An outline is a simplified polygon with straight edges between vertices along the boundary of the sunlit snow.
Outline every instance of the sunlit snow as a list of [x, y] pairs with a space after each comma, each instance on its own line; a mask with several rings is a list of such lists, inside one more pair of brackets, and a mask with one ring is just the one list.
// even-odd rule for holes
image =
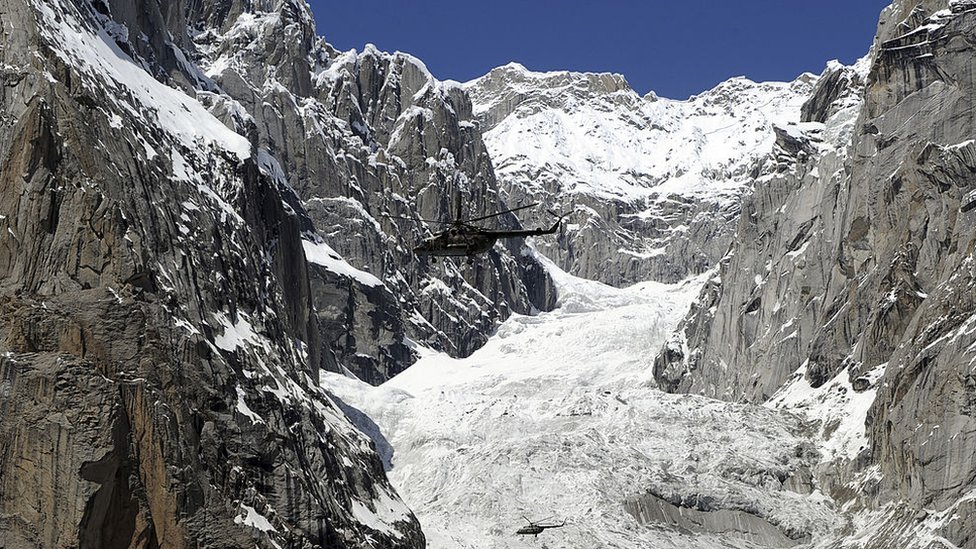
[[805, 377], [807, 367], [806, 363], [795, 372], [784, 386], [766, 405], [771, 408], [787, 409], [802, 413], [817, 424], [823, 435], [822, 448], [827, 458], [855, 459], [859, 453], [869, 446], [865, 425], [867, 414], [876, 397], [875, 382], [882, 377], [887, 364], [880, 365], [869, 372], [866, 377], [872, 388], [859, 392], [854, 391], [847, 370], [843, 369], [831, 380], [818, 388], [813, 388]]
[[214, 344], [219, 348], [228, 351], [234, 351], [243, 344], [252, 343], [258, 343], [258, 337], [255, 333], [252, 325], [243, 313], [238, 313], [236, 321], [231, 321], [229, 317], [224, 313], [218, 312], [213, 315], [217, 324], [223, 329], [222, 333], [214, 337]]
[[[611, 75], [587, 75], [565, 72], [532, 72], [513, 62], [463, 86], [472, 93], [476, 111], [482, 113], [513, 97], [528, 98], [484, 136], [500, 179], [520, 181], [525, 185], [539, 184], [526, 174], [539, 173], [541, 179], [559, 179], [561, 191], [621, 200], [630, 200], [671, 194], [712, 200], [737, 196], [747, 179], [747, 169], [758, 158], [771, 152], [774, 140], [773, 125], [784, 127], [799, 122], [801, 108], [817, 78], [809, 73], [790, 83], [771, 82], [757, 83], [742, 77], [730, 79], [713, 89], [683, 101], [659, 98], [650, 94], [644, 98], [628, 87], [615, 91], [586, 90], [587, 78], [611, 78]], [[485, 82], [497, 77], [496, 72], [507, 72], [504, 95], [480, 91]]]
[[323, 242], [314, 242], [307, 240], [302, 241], [307, 260], [311, 263], [322, 266], [333, 272], [353, 279], [366, 286], [374, 287], [383, 285], [382, 281], [370, 273], [353, 267], [328, 245]]
[[627, 511], [624, 504], [647, 493], [680, 497], [685, 494], [703, 494], [734, 508], [754, 508], [782, 526], [822, 532], [837, 521], [819, 491], [806, 495], [783, 489], [767, 472], [798, 466], [792, 457], [806, 442], [796, 417], [757, 406], [744, 406], [694, 396], [665, 394], [656, 389], [651, 376], [654, 354], [696, 296], [707, 275], [672, 286], [649, 282], [620, 289], [566, 275], [547, 262], [559, 288], [559, 309], [534, 316], [514, 315], [502, 324], [486, 345], [468, 358], [458, 360], [425, 349], [419, 362], [379, 388], [337, 374], [323, 373], [323, 384], [348, 404], [363, 410], [378, 424], [385, 438], [378, 443], [392, 446], [391, 481], [420, 520], [431, 549], [524, 547], [528, 541], [513, 535], [527, 518], [567, 520], [566, 528], [544, 532], [539, 541], [549, 547], [707, 547], [749, 547], [734, 535], [690, 534], [656, 525], [641, 525]]
[[[114, 102], [138, 119], [146, 118], [155, 126], [165, 130], [181, 140], [189, 149], [205, 144], [214, 144], [234, 154], [240, 161], [250, 158], [250, 144], [246, 138], [232, 131], [214, 117], [195, 99], [156, 80], [121, 50], [106, 30], [100, 29], [95, 33], [81, 27], [81, 23], [70, 17], [62, 17], [44, 2], [36, 2], [36, 6], [46, 21], [43, 27], [54, 31], [50, 37], [59, 47], [52, 51], [81, 71], [100, 75], [105, 83], [115, 88]], [[121, 98], [132, 97], [128, 102]]]
[[393, 525], [398, 522], [407, 521], [411, 511], [398, 499], [391, 496], [381, 489], [377, 498], [371, 502], [373, 509], [361, 502], [354, 499], [351, 504], [353, 517], [361, 523], [373, 529], [384, 533], [399, 539], [403, 534]]
[[243, 524], [257, 529], [264, 532], [271, 531], [277, 531], [277, 529], [272, 525], [268, 519], [259, 513], [252, 507], [242, 504], [241, 509], [244, 514], [236, 516], [234, 520], [235, 524]]

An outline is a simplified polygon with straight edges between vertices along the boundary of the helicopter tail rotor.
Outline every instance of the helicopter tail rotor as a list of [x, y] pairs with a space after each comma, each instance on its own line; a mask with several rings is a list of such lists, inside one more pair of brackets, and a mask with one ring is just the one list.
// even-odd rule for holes
[[567, 214], [558, 214], [552, 210], [547, 210], [547, 212], [557, 218], [553, 225], [548, 229], [543, 228], [541, 227], [537, 230], [537, 234], [553, 234], [557, 232], [563, 219]]

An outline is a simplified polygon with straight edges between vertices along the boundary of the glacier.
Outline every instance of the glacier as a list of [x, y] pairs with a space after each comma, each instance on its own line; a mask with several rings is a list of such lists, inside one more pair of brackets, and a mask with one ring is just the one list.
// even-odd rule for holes
[[[651, 349], [658, 349], [696, 297], [708, 273], [676, 284], [645, 282], [621, 289], [570, 275], [544, 259], [558, 287], [558, 308], [532, 316], [514, 315], [501, 324], [486, 345], [467, 358], [457, 359], [422, 348], [417, 364], [377, 388], [340, 374], [322, 372], [322, 385], [344, 402], [371, 417], [379, 429], [365, 429], [386, 452], [388, 475], [402, 497], [418, 516], [431, 548], [501, 548], [525, 546], [513, 532], [528, 519], [567, 520], [567, 527], [546, 531], [538, 537], [545, 547], [731, 547], [788, 546], [824, 535], [843, 522], [827, 497], [811, 486], [789, 480], [807, 475], [820, 455], [810, 440], [813, 431], [805, 418], [789, 409], [730, 403], [697, 396], [667, 394], [654, 387]], [[708, 520], [696, 532], [693, 522], [669, 529], [667, 515], [673, 503], [723, 513], [722, 533]]]

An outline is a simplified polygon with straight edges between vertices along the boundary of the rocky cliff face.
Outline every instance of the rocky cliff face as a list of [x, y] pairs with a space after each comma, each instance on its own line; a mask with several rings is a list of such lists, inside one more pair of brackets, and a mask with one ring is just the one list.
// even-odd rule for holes
[[[464, 204], [463, 215], [471, 218], [505, 209], [485, 146], [473, 118], [470, 99], [457, 85], [435, 81], [421, 61], [405, 54], [385, 54], [368, 45], [364, 52], [338, 52], [315, 35], [312, 19], [305, 2], [277, 2], [264, 8], [237, 1], [190, 9], [197, 30], [193, 35], [195, 59], [222, 94], [214, 101], [234, 104], [226, 116], [241, 112], [254, 127], [256, 144], [269, 160], [266, 170], [291, 185], [293, 207], [305, 214], [302, 237], [311, 266], [312, 291], [322, 342], [337, 354], [333, 362], [328, 350], [322, 353], [322, 367], [338, 372], [335, 362], [364, 379], [378, 384], [413, 362], [409, 338], [457, 356], [466, 356], [483, 343], [496, 323], [513, 312], [552, 308], [551, 286], [543, 270], [528, 256], [520, 253], [522, 242], [504, 242], [469, 268], [448, 260], [437, 265], [417, 261], [411, 250], [419, 240], [444, 227], [424, 224], [418, 218], [454, 220], [456, 201]], [[498, 220], [500, 227], [517, 227], [519, 220], [510, 215]]]
[[503, 207], [464, 92], [433, 81], [420, 63], [404, 55], [337, 53], [317, 39], [304, 2], [130, 2], [98, 0], [14, 1], [0, 5], [3, 33], [0, 43], [0, 504], [0, 528], [4, 547], [421, 547], [425, 543], [417, 521], [391, 488], [371, 442], [349, 423], [338, 401], [317, 386], [319, 368], [346, 369], [380, 382], [410, 362], [409, 336], [460, 355], [472, 350], [499, 317], [549, 304], [548, 280], [531, 260], [498, 245], [487, 261], [463, 271], [452, 263], [415, 267], [408, 246], [426, 230], [422, 224], [379, 215], [444, 217], [456, 191], [474, 213]]
[[[512, 63], [464, 85], [471, 95], [505, 195], [509, 201], [543, 202], [547, 208], [571, 214], [558, 239], [538, 242], [537, 247], [570, 273], [620, 286], [649, 279], [673, 283], [711, 268], [727, 251], [739, 210], [740, 197], [756, 176], [754, 162], [770, 153], [775, 139], [774, 125], [786, 126], [800, 121], [800, 109], [818, 79], [809, 73], [790, 83], [755, 83], [743, 78], [732, 79], [696, 97], [680, 101], [638, 95], [620, 74], [536, 73]], [[526, 217], [533, 225], [547, 222], [543, 217]]]
[[[825, 231], [823, 210], [833, 211], [834, 203], [820, 204], [828, 200], [844, 201], [814, 183], [845, 178], [844, 164], [863, 89], [866, 62], [859, 67], [830, 66], [804, 110], [820, 105], [801, 125], [777, 129], [773, 155], [758, 162], [753, 173], [763, 173], [742, 203], [742, 213], [736, 225], [736, 242], [721, 263], [719, 275], [710, 282], [684, 324], [657, 362], [658, 380], [670, 389], [706, 393], [710, 396], [761, 401], [768, 399], [795, 369], [800, 346], [809, 341], [808, 332], [815, 323], [816, 311], [803, 306], [812, 299], [815, 286], [827, 278], [832, 267], [814, 259], [827, 251], [817, 247]], [[793, 349], [790, 359], [770, 365], [775, 371], [757, 377], [751, 368], [727, 367], [741, 361], [754, 365], [773, 348], [785, 358], [788, 349]], [[704, 372], [704, 364], [713, 365], [714, 376], [685, 375], [688, 370]], [[728, 288], [735, 283], [742, 302], [735, 302]], [[741, 323], [741, 330], [729, 331], [732, 317]], [[797, 212], [790, 217], [782, 213], [787, 209]], [[682, 339], [683, 335], [695, 334], [693, 339]]]
[[803, 132], [779, 135], [775, 174], [761, 180], [744, 204], [735, 242], [716, 277], [654, 363], [658, 383], [673, 391], [701, 393], [734, 400], [769, 401], [772, 406], [801, 406], [820, 423], [828, 463], [820, 472], [820, 483], [832, 496], [865, 513], [849, 528], [859, 547], [927, 546], [940, 540], [965, 548], [976, 543], [973, 490], [976, 477], [976, 423], [972, 418], [976, 328], [973, 216], [976, 212], [976, 163], [973, 71], [976, 6], [972, 1], [897, 1], [884, 12], [869, 64], [861, 72], [838, 68], [821, 80], [813, 98], [805, 105]]

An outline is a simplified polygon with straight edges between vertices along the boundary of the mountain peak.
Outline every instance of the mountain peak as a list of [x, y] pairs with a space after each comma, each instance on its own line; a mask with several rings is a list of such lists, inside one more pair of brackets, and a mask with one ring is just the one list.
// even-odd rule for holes
[[471, 97], [477, 114], [481, 120], [482, 129], [487, 132], [521, 105], [529, 102], [530, 106], [538, 104], [540, 108], [556, 107], [570, 109], [575, 105], [585, 104], [594, 101], [608, 100], [613, 103], [635, 104], [641, 101], [640, 97], [630, 86], [623, 75], [612, 73], [600, 73], [561, 71], [538, 72], [530, 70], [516, 61], [493, 69], [483, 76], [462, 84]]
[[589, 94], [608, 94], [622, 91], [634, 92], [623, 74], [606, 72], [577, 72], [564, 70], [556, 71], [534, 71], [515, 61], [493, 69], [483, 76], [466, 83], [467, 88], [502, 86], [514, 87], [518, 85], [530, 86], [534, 88], [545, 88], [567, 90], [571, 89]]

